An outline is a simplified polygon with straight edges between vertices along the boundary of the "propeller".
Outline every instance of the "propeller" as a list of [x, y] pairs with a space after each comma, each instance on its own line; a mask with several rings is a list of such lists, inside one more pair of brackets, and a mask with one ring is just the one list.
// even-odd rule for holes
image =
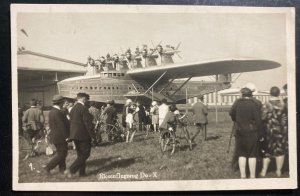
[[27, 38], [28, 36], [27, 32], [23, 29], [20, 30]]
[[160, 44], [161, 46], [162, 40], [155, 46], [154, 45], [152, 39], [151, 42], [153, 46], [153, 51], [148, 55], [151, 56], [156, 50], [157, 52], [157, 48]]
[[175, 49], [176, 50], [178, 50], [181, 44], [181, 43], [180, 41]]
[[[175, 50], [178, 50], [181, 44], [181, 41], [180, 41], [177, 46]], [[182, 58], [177, 52], [176, 54], [181, 60]]]

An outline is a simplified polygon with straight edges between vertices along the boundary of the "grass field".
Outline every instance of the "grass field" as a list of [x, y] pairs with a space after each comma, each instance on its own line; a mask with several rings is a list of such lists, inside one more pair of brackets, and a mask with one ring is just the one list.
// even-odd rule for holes
[[[192, 151], [189, 150], [186, 140], [182, 139], [180, 145], [176, 150], [175, 154], [170, 157], [161, 153], [158, 142], [159, 134], [151, 132], [145, 140], [145, 132], [138, 132], [133, 143], [122, 143], [108, 144], [104, 142], [100, 147], [92, 148], [91, 155], [87, 162], [87, 177], [76, 177], [69, 179], [58, 172], [58, 168], [54, 169], [49, 177], [43, 170], [42, 165], [47, 163], [52, 158], [42, 153], [36, 157], [29, 158], [23, 161], [22, 158], [25, 152], [20, 151], [19, 170], [19, 182], [54, 182], [77, 181], [85, 181], [89, 182], [96, 181], [118, 181], [141, 180], [194, 180], [217, 179], [232, 179], [239, 178], [239, 171], [234, 171], [231, 167], [231, 162], [234, 145], [234, 140], [233, 138], [229, 154], [226, 152], [230, 136], [232, 124], [227, 112], [218, 112], [218, 124], [215, 123], [215, 113], [211, 112], [209, 115], [209, 122], [207, 130], [207, 141], [200, 143], [200, 134], [195, 140]], [[67, 168], [71, 164], [76, 157], [76, 152], [70, 149], [67, 159]], [[104, 178], [104, 176], [115, 175], [118, 173], [125, 175], [132, 175], [130, 176], [120, 176], [124, 178]], [[194, 126], [189, 126], [190, 133], [192, 137], [196, 130]], [[275, 177], [275, 173], [270, 166], [271, 171], [267, 175], [267, 177]], [[284, 171], [283, 177], [289, 177], [288, 172]], [[35, 169], [31, 169], [30, 164]], [[258, 169], [261, 165], [258, 163]]]

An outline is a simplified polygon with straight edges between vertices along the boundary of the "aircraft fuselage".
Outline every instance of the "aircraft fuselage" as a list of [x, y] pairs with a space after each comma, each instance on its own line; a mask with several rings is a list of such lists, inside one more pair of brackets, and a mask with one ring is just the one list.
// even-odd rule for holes
[[[126, 97], [131, 97], [137, 100], [143, 100], [143, 98], [150, 100], [155, 99], [170, 98], [168, 99], [177, 102], [187, 98], [186, 88], [179, 90], [176, 94], [172, 95], [178, 87], [182, 84], [180, 81], [175, 83], [171, 83], [168, 85], [169, 80], [162, 80], [155, 85], [152, 90], [146, 95], [142, 96], [148, 89], [152, 85], [146, 81], [137, 81], [133, 79], [128, 75], [127, 75], [125, 70], [122, 71], [103, 71], [97, 74], [90, 76], [81, 76], [68, 79], [58, 82], [58, 89], [60, 94], [65, 97], [75, 98], [78, 92], [84, 92], [90, 94], [90, 100], [101, 102], [105, 102], [112, 99], [118, 104], [124, 104]], [[200, 94], [204, 94], [212, 91], [217, 88], [219, 90], [230, 87], [224, 83], [209, 82], [211, 83], [203, 82], [193, 82], [187, 84], [188, 90], [188, 97], [194, 97]], [[165, 88], [162, 92], [158, 92], [164, 88]]]

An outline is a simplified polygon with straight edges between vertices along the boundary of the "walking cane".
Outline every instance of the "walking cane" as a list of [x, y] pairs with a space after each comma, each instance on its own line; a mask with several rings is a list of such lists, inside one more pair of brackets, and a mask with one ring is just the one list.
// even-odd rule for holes
[[204, 127], [204, 141], [208, 140], [207, 139], [207, 124], [205, 124]]
[[231, 144], [231, 139], [232, 141], [233, 134], [235, 130], [235, 122], [232, 127], [232, 129], [229, 142], [228, 144], [227, 153], [229, 153]]

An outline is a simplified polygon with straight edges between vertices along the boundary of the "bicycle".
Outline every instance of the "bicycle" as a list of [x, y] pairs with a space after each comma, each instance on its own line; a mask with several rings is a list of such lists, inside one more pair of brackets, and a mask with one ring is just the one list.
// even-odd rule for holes
[[125, 135], [123, 129], [120, 125], [118, 118], [115, 123], [116, 124], [110, 124], [103, 122], [105, 121], [100, 121], [98, 125], [97, 125], [95, 129], [96, 133], [95, 139], [97, 143], [103, 142], [102, 141], [102, 133], [106, 133], [108, 136], [108, 141], [111, 142], [120, 142], [125, 140]]
[[[178, 118], [177, 119], [177, 123], [172, 126], [168, 126], [170, 127], [166, 130], [162, 130], [159, 142], [160, 142], [160, 146], [162, 153], [169, 152], [170, 155], [173, 155], [176, 149], [176, 146], [180, 146], [180, 141], [182, 133], [184, 132], [185, 138], [189, 144], [189, 149], [192, 150], [192, 142], [190, 138], [189, 133], [187, 128], [188, 124], [188, 116], [189, 115], [185, 114], [184, 115]], [[177, 137], [175, 131], [177, 129], [181, 130], [180, 131], [179, 137]]]
[[189, 119], [187, 113], [185, 114], [179, 118], [178, 119], [178, 123], [177, 128], [180, 130], [179, 139], [182, 139], [182, 133], [184, 133], [184, 137], [187, 141], [189, 145], [189, 149], [192, 150], [192, 141], [190, 137], [189, 132], [187, 126], [188, 128]]
[[26, 154], [24, 158], [21, 160], [26, 160], [27, 158], [36, 156], [39, 152], [40, 150], [41, 144], [44, 140], [46, 146], [48, 145], [48, 141], [49, 127], [46, 123], [40, 130], [32, 130], [30, 125], [26, 125], [23, 129], [23, 133], [22, 137], [20, 134], [19, 139], [19, 149], [21, 153], [21, 156], [23, 153], [21, 152], [26, 152]]
[[160, 141], [160, 148], [163, 154], [166, 153], [170, 153], [168, 154], [173, 155], [175, 151], [176, 145], [176, 137], [174, 129], [171, 125], [167, 130], [161, 130]]

